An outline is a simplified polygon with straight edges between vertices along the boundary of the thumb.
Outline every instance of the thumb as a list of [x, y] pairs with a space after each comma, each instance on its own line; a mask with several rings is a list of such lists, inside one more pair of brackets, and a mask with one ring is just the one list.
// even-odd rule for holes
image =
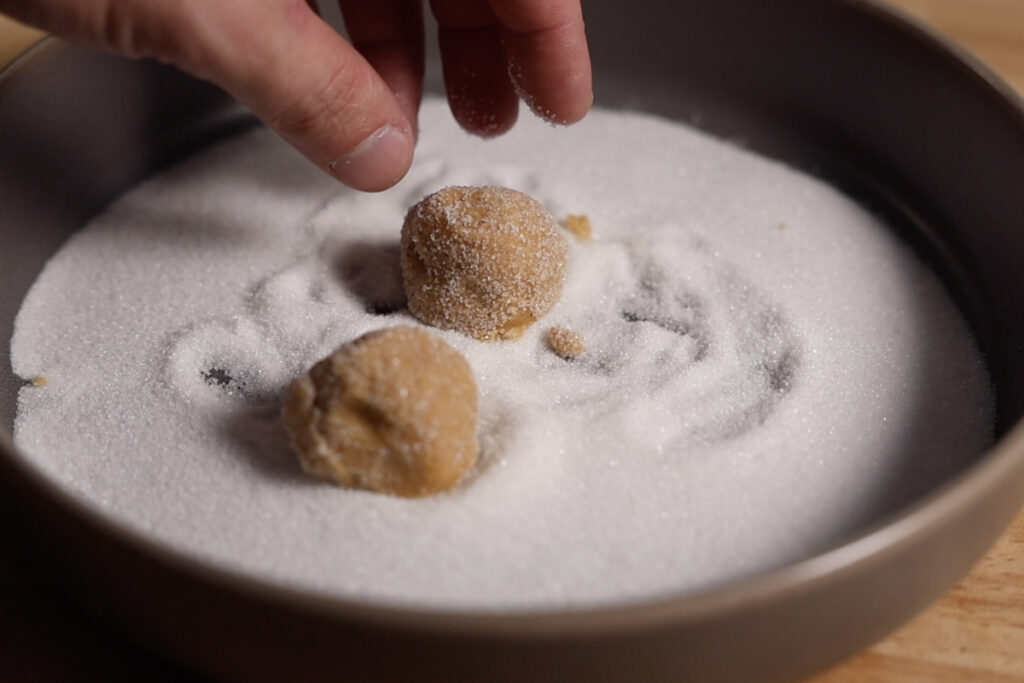
[[391, 90], [364, 58], [309, 8], [304, 0], [278, 0], [253, 4], [248, 0], [202, 0], [180, 3], [194, 8], [190, 39], [194, 47], [177, 55], [180, 68], [220, 84], [312, 161], [344, 183], [360, 190], [377, 191], [391, 187], [404, 176], [412, 160], [415, 138], [413, 128]]
[[130, 57], [154, 57], [221, 86], [247, 106], [313, 162], [349, 186], [374, 192], [388, 188], [404, 176], [411, 162], [415, 140], [413, 128], [391, 90], [362, 56], [309, 8], [304, 0], [119, 0], [0, 0], [0, 10], [58, 35]]

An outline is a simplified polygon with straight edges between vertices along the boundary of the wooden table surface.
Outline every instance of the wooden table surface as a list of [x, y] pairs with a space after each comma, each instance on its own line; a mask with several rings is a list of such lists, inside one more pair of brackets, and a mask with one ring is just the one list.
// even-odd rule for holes
[[[1024, 510], [1008, 531], [969, 575], [929, 609], [883, 641], [814, 679], [813, 683], [940, 683], [956, 681], [1024, 682]], [[0, 571], [4, 583], [16, 582], [19, 590], [4, 593], [21, 597], [4, 605], [6, 613], [18, 615], [18, 631], [0, 628], [5, 637], [0, 648], [0, 671], [34, 680], [134, 679], [138, 677], [165, 680], [180, 679], [175, 672], [134, 652], [114, 634], [105, 633], [85, 616], [56, 597], [42, 598], [37, 593], [46, 592], [29, 577]], [[1024, 0], [892, 0], [892, 3], [940, 31], [984, 61], [1024, 94]], [[13, 50], [13, 32], [0, 16], [0, 64]], [[59, 644], [60, 660], [72, 659], [63, 664], [52, 658]]]

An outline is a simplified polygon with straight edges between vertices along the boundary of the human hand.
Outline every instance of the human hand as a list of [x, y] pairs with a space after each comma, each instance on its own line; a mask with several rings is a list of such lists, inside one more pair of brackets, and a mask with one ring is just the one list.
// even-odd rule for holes
[[[222, 86], [321, 168], [354, 188], [371, 191], [386, 189], [402, 178], [411, 164], [416, 135], [416, 120], [422, 93], [424, 46], [421, 0], [339, 0], [352, 45], [319, 18], [307, 0], [0, 0], [0, 11], [62, 37], [133, 58], [151, 57]], [[592, 103], [590, 64], [579, 0], [430, 0], [437, 22], [446, 88], [454, 116], [465, 129], [482, 136], [500, 135], [514, 124], [520, 96], [539, 116], [564, 125], [582, 119]]]

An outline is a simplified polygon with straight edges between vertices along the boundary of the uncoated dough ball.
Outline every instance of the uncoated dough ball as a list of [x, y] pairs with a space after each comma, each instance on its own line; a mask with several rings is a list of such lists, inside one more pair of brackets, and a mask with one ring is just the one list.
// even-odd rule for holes
[[519, 338], [525, 328], [547, 313], [561, 297], [569, 250], [558, 224], [540, 203], [524, 193], [501, 187], [477, 187], [451, 186], [429, 195], [411, 208], [405, 217], [401, 238], [401, 261], [404, 285], [410, 311], [423, 322], [443, 329], [454, 329], [481, 340]]
[[401, 326], [369, 333], [342, 346], [291, 384], [285, 397], [282, 419], [305, 471], [347, 486], [416, 498], [453, 487], [476, 462], [479, 447], [476, 435], [477, 391], [471, 368], [462, 356], [442, 340], [420, 328]]

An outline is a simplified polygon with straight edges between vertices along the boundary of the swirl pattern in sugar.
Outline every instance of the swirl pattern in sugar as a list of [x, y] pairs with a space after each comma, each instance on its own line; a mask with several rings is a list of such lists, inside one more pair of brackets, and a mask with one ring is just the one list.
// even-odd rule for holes
[[[547, 371], [538, 381], [571, 388], [546, 394], [558, 397], [560, 406], [587, 413], [593, 419], [615, 419], [625, 396], [636, 404], [651, 404], [650, 409], [672, 415], [659, 431], [679, 447], [691, 442], [704, 444], [741, 435], [765, 421], [798, 379], [800, 371], [800, 344], [781, 307], [721, 258], [713, 255], [703, 241], [693, 238], [677, 227], [668, 226], [627, 244], [607, 243], [576, 255], [577, 267], [606, 274], [601, 292], [591, 281], [585, 292], [571, 292], [575, 312], [563, 318], [572, 329], [586, 330], [589, 353], [569, 364], [539, 348], [536, 363]], [[617, 272], [615, 262], [627, 264]]]

